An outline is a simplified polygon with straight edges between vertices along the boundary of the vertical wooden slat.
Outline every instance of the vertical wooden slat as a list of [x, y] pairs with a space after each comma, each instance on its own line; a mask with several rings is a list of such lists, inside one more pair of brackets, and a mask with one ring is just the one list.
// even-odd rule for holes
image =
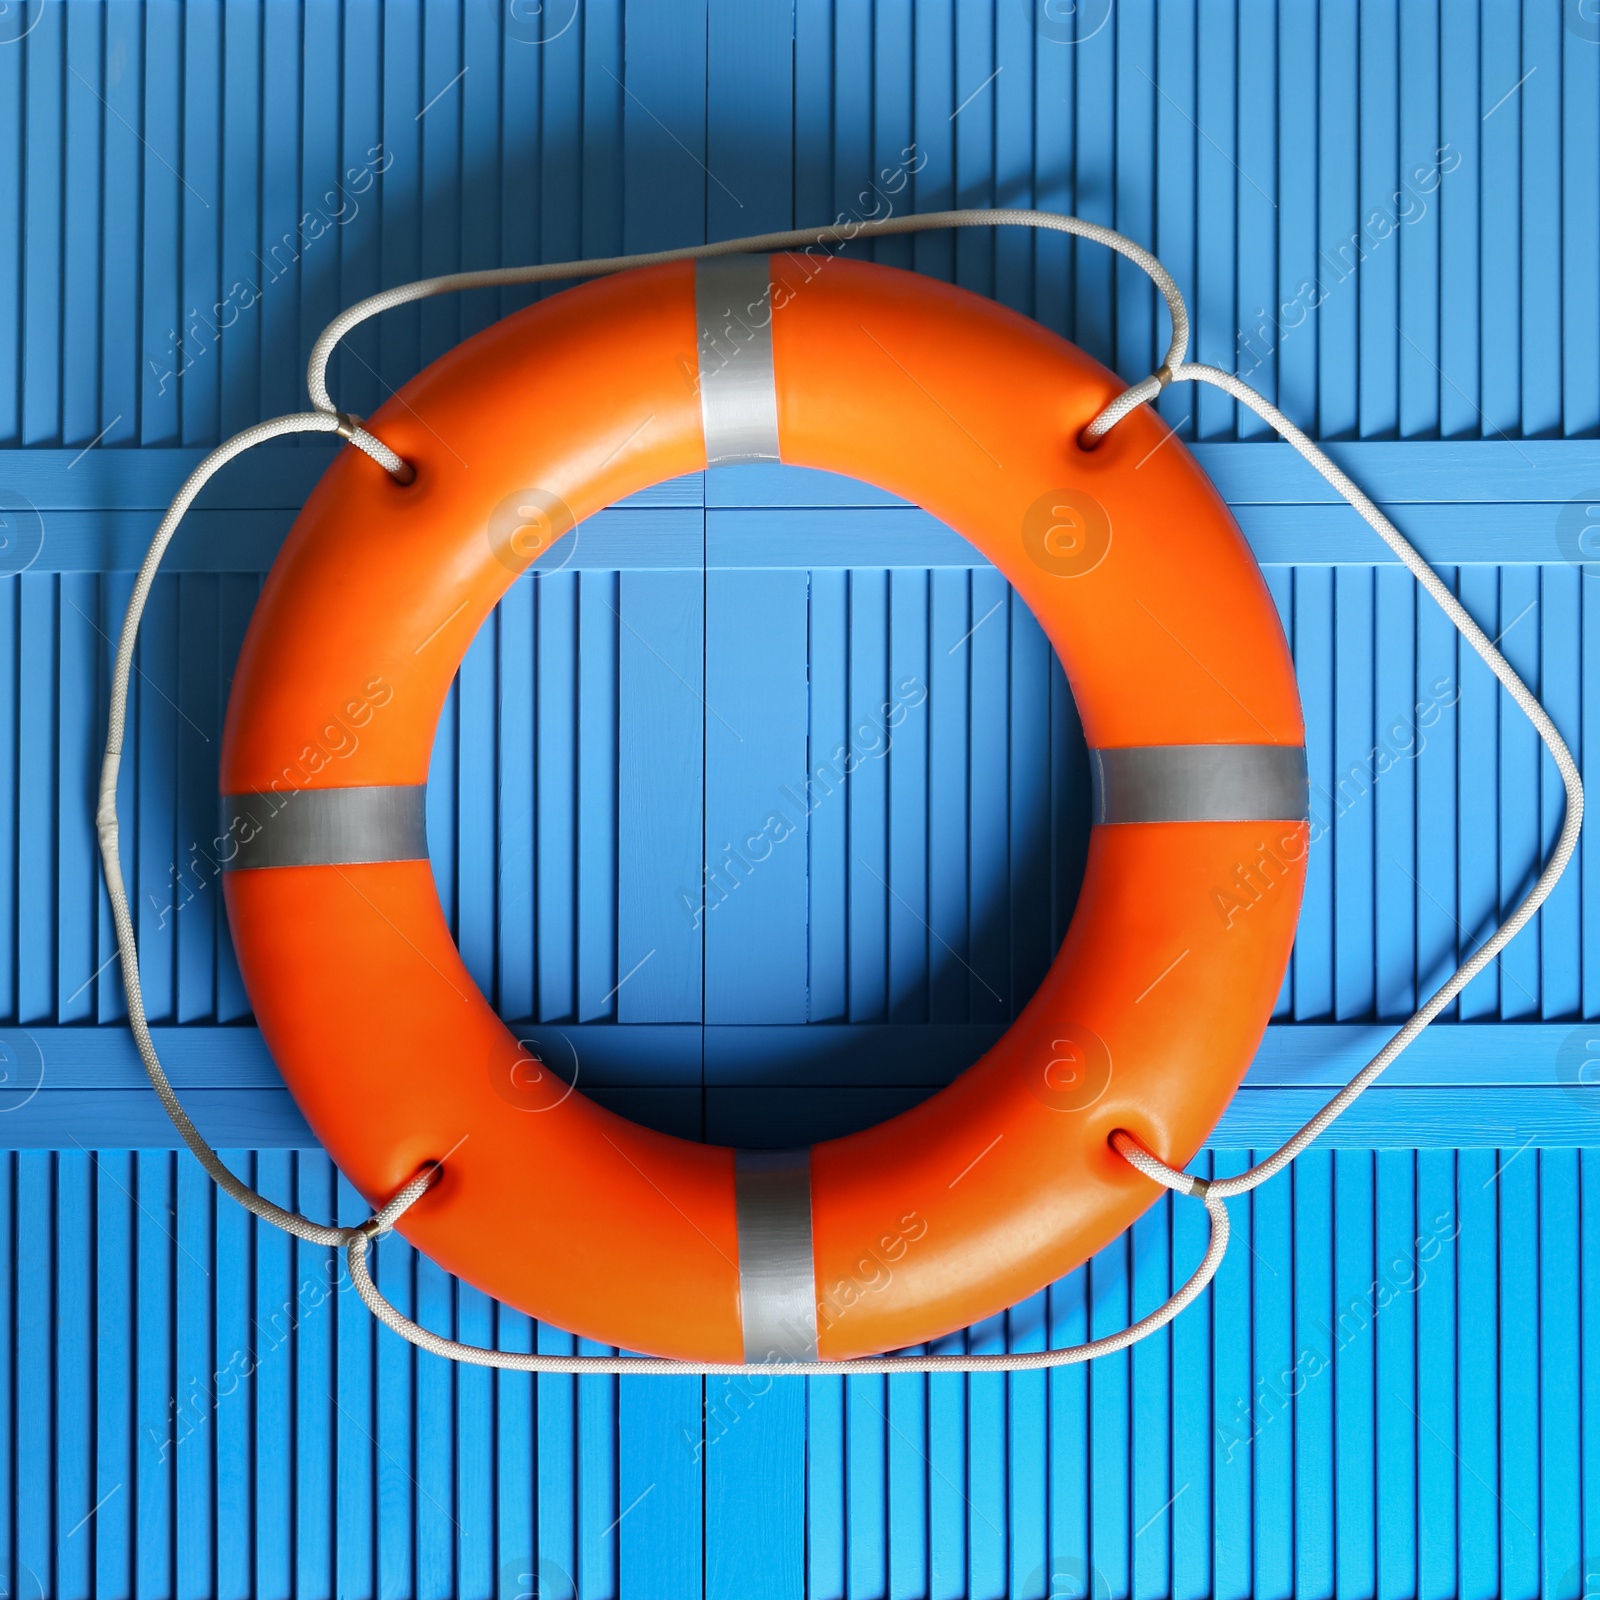
[[[617, 815], [622, 819], [617, 870], [617, 982], [625, 979], [615, 998], [618, 1021], [698, 1021], [702, 1015], [703, 919], [695, 916], [704, 865], [702, 793], [705, 731], [704, 586], [698, 572], [624, 573], [617, 587], [620, 700], [618, 738]], [[541, 762], [540, 805], [554, 775]], [[541, 829], [540, 869], [551, 857]], [[555, 954], [541, 937], [541, 961], [552, 962]]]

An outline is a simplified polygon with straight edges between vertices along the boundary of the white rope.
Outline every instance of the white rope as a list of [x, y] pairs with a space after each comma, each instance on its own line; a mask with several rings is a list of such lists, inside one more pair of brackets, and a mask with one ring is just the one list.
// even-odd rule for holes
[[[159, 526], [137, 576], [118, 642], [97, 813], [97, 826], [133, 1035], [150, 1080], [185, 1144], [220, 1188], [262, 1220], [315, 1244], [344, 1247], [352, 1282], [375, 1317], [419, 1348], [461, 1363], [517, 1371], [574, 1374], [795, 1374], [1030, 1371], [1081, 1363], [1129, 1347], [1172, 1320], [1206, 1289], [1224, 1257], [1230, 1231], [1225, 1199], [1253, 1188], [1286, 1166], [1344, 1112], [1526, 923], [1547, 897], [1571, 858], [1581, 825], [1584, 798], [1576, 764], [1541, 704], [1417, 551], [1371, 501], [1303, 432], [1240, 379], [1209, 366], [1184, 362], [1190, 325], [1181, 292], [1155, 257], [1113, 230], [1054, 213], [1023, 210], [956, 210], [760, 235], [703, 246], [600, 260], [447, 275], [385, 290], [340, 313], [315, 342], [307, 374], [314, 410], [256, 424], [213, 450], [187, 479]], [[1495, 933], [1425, 1003], [1367, 1066], [1271, 1157], [1241, 1175], [1208, 1181], [1170, 1167], [1119, 1129], [1110, 1138], [1118, 1152], [1151, 1181], [1203, 1202], [1210, 1221], [1209, 1245], [1192, 1276], [1156, 1310], [1117, 1333], [1069, 1347], [1028, 1353], [886, 1357], [845, 1361], [720, 1363], [637, 1357], [564, 1356], [487, 1349], [442, 1337], [411, 1321], [380, 1293], [368, 1267], [368, 1248], [437, 1180], [437, 1163], [422, 1170], [368, 1221], [355, 1228], [324, 1225], [272, 1203], [233, 1175], [187, 1117], [161, 1066], [145, 1017], [135, 935], [120, 864], [116, 795], [134, 653], [151, 585], [177, 527], [205, 483], [231, 459], [265, 440], [297, 432], [335, 432], [351, 441], [403, 483], [415, 476], [410, 465], [333, 404], [326, 382], [327, 364], [340, 339], [360, 323], [392, 307], [459, 290], [594, 276], [661, 262], [847, 242], [852, 239], [961, 227], [1001, 225], [1063, 232], [1103, 244], [1141, 267], [1160, 291], [1172, 320], [1172, 339], [1160, 370], [1123, 391], [1086, 426], [1079, 442], [1091, 449], [1120, 420], [1173, 382], [1212, 382], [1272, 424], [1389, 544], [1534, 724], [1564, 781], [1567, 803], [1561, 836], [1532, 889]]]

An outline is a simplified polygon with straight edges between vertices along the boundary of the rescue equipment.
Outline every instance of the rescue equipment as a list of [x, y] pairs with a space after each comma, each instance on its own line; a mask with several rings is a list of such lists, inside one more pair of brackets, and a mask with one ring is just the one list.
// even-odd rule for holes
[[[264, 586], [233, 681], [220, 770], [230, 851], [225, 893], [240, 968], [266, 1043], [315, 1133], [357, 1188], [377, 1206], [447, 1151], [440, 1181], [399, 1227], [428, 1256], [506, 1303], [607, 1344], [700, 1361], [841, 1359], [929, 1341], [1024, 1299], [1110, 1241], [1150, 1204], [1152, 1188], [1107, 1142], [1117, 1128], [1177, 1165], [1197, 1151], [1250, 1064], [1283, 979], [1301, 897], [1309, 806], [1300, 700], [1279, 617], [1242, 534], [1190, 454], [1148, 409], [1128, 417], [1092, 452], [1078, 436], [1123, 389], [1116, 376], [1034, 322], [968, 292], [910, 273], [848, 260], [762, 253], [646, 267], [572, 289], [502, 321], [435, 362], [366, 425], [416, 472], [405, 486], [357, 450], [340, 454], [306, 505]], [[795, 1152], [737, 1151], [659, 1135], [563, 1090], [518, 1109], [539, 1072], [475, 987], [452, 942], [428, 861], [422, 806], [436, 722], [465, 649], [519, 571], [587, 516], [654, 483], [715, 464], [767, 459], [846, 473], [913, 501], [972, 540], [1026, 600], [1064, 662], [1091, 751], [1094, 823], [1079, 907], [1049, 975], [1005, 1038], [953, 1085], [882, 1126]], [[360, 730], [356, 747], [335, 760], [328, 747], [342, 724]]]
[[[1189, 315], [1172, 276], [1143, 248], [1106, 227], [1054, 212], [970, 209], [836, 224], [644, 255], [459, 273], [393, 287], [340, 312], [315, 342], [307, 375], [313, 410], [254, 423], [207, 454], [169, 505], [135, 577], [113, 664], [96, 822], [131, 1031], [152, 1086], [188, 1149], [225, 1194], [296, 1239], [343, 1249], [355, 1289], [376, 1318], [418, 1348], [461, 1363], [548, 1374], [980, 1372], [1054, 1369], [1127, 1348], [1168, 1323], [1204, 1291], [1227, 1251], [1228, 1201], [1280, 1173], [1350, 1107], [1531, 920], [1571, 861], [1583, 820], [1581, 776], [1549, 714], [1439, 576], [1361, 488], [1284, 414], [1235, 375], [1186, 359]], [[721, 1151], [649, 1134], [543, 1079], [476, 994], [450, 941], [427, 874], [422, 792], [432, 728], [457, 658], [512, 574], [606, 501], [701, 463], [775, 458], [855, 473], [920, 501], [986, 550], [1034, 608], [1066, 663], [1094, 752], [1094, 830], [1079, 908], [1052, 971], [1005, 1040], [947, 1091], [883, 1126], [803, 1152]], [[1197, 467], [1143, 408], [1168, 382], [1212, 384], [1270, 424], [1384, 540], [1533, 724], [1565, 787], [1563, 825], [1532, 887], [1363, 1068], [1279, 1148], [1238, 1174], [1206, 1181], [1178, 1166], [1211, 1126], [1259, 1035], [1289, 948], [1307, 841], [1300, 713], [1276, 621], [1237, 532]], [[324, 1223], [278, 1205], [237, 1178], [191, 1121], [164, 1071], [143, 1009], [138, 946], [121, 867], [117, 794], [138, 632], [155, 577], [182, 519], [210, 478], [256, 444], [305, 432], [340, 434], [368, 459], [341, 458], [311, 500], [264, 592], [231, 702], [222, 777], [234, 857], [225, 893], [262, 1025], [313, 1124], [377, 1209], [360, 1225]], [[996, 225], [1055, 231], [1110, 247], [1150, 276], [1173, 321], [1162, 367], [1130, 388], [1030, 322], [936, 283], [834, 261], [830, 247], [863, 237]], [[1202, 1260], [1162, 1304], [1121, 1329], [1040, 1351], [836, 1357], [927, 1337], [1018, 1298], [1103, 1243], [1154, 1197], [1141, 1178], [1202, 1202], [1211, 1228]], [[339, 340], [370, 316], [435, 295], [646, 269], [510, 319], [434, 365], [368, 428], [335, 408], [325, 375]], [[381, 1294], [369, 1251], [404, 1218], [409, 1236], [488, 1288], [579, 1330], [693, 1357], [571, 1355], [478, 1347], [423, 1328]], [[384, 710], [339, 782], [319, 730], [340, 741]], [[472, 466], [430, 432], [427, 417], [471, 429]], [[497, 1113], [488, 1096], [549, 1115], [559, 1138]], [[740, 262], [730, 257], [799, 247], [806, 255]]]

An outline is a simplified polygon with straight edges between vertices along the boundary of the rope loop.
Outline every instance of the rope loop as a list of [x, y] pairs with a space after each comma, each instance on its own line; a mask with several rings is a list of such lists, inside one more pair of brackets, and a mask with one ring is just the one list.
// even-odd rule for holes
[[[1581, 779], [1569, 750], [1540, 702], [1441, 579], [1376, 505], [1304, 432], [1239, 378], [1213, 367], [1186, 361], [1190, 318], [1176, 283], [1152, 254], [1112, 229], [1056, 213], [1009, 209], [967, 209], [787, 231], [663, 252], [435, 277], [383, 291], [338, 314], [313, 346], [307, 377], [313, 409], [252, 425], [211, 451], [185, 481], [156, 530], [133, 585], [114, 658], [106, 740], [96, 811], [96, 824], [133, 1036], [152, 1086], [184, 1143], [217, 1185], [259, 1219], [310, 1243], [343, 1249], [353, 1284], [376, 1319], [419, 1348], [463, 1364], [545, 1373], [793, 1375], [1050, 1370], [1126, 1349], [1164, 1326], [1204, 1291], [1224, 1257], [1230, 1231], [1226, 1199], [1247, 1192], [1282, 1170], [1344, 1112], [1530, 920], [1552, 891], [1575, 851], [1584, 809]], [[598, 276], [643, 265], [950, 228], [1016, 226], [1063, 233], [1104, 245], [1141, 267], [1162, 295], [1172, 322], [1171, 342], [1160, 368], [1114, 398], [1080, 433], [1078, 445], [1092, 451], [1118, 422], [1175, 382], [1204, 382], [1221, 389], [1274, 427], [1388, 544], [1529, 718], [1557, 767], [1565, 789], [1566, 809], [1557, 842], [1533, 886], [1497, 930], [1432, 994], [1371, 1061], [1282, 1147], [1245, 1173], [1207, 1181], [1164, 1163], [1124, 1129], [1112, 1132], [1111, 1145], [1141, 1174], [1175, 1193], [1201, 1201], [1211, 1224], [1206, 1252], [1191, 1277], [1156, 1310], [1115, 1334], [1066, 1348], [1018, 1354], [878, 1357], [851, 1361], [702, 1363], [642, 1357], [562, 1356], [488, 1349], [443, 1338], [406, 1317], [381, 1294], [369, 1268], [369, 1251], [441, 1178], [443, 1161], [430, 1162], [364, 1223], [351, 1228], [323, 1224], [271, 1202], [235, 1176], [191, 1122], [165, 1074], [148, 1027], [140, 983], [137, 942], [121, 867], [116, 801], [135, 648], [154, 578], [180, 522], [205, 484], [226, 464], [255, 445], [294, 433], [334, 433], [367, 454], [401, 486], [415, 482], [416, 469], [332, 401], [326, 382], [327, 365], [340, 340], [358, 324], [392, 307], [448, 292]]]

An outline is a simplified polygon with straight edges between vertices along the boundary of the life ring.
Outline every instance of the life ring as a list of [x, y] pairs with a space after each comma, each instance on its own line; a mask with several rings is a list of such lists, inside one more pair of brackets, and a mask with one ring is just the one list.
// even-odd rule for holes
[[[1108, 1146], [1120, 1126], [1170, 1164], [1186, 1164], [1221, 1114], [1258, 1046], [1285, 972], [1304, 882], [1309, 810], [1302, 713], [1283, 630], [1259, 570], [1220, 498], [1184, 448], [1147, 409], [1127, 417], [1091, 452], [1079, 432], [1122, 388], [1113, 374], [1029, 319], [943, 282], [847, 260], [780, 255], [713, 258], [638, 269], [564, 292], [496, 324], [431, 365], [367, 424], [416, 470], [405, 487], [356, 450], [341, 452], [310, 498], [265, 583], [233, 681], [220, 768], [229, 859], [224, 891], [240, 967], [265, 1041], [313, 1130], [365, 1199], [380, 1206], [428, 1162], [444, 1157], [442, 1178], [401, 1220], [406, 1237], [443, 1266], [520, 1309], [610, 1345], [697, 1360], [843, 1358], [923, 1343], [1014, 1304], [1074, 1267], [1132, 1223], [1159, 1191]], [[521, 1115], [490, 1080], [531, 1070], [518, 1044], [475, 988], [452, 941], [427, 862], [422, 803], [435, 727], [460, 658], [518, 569], [583, 518], [647, 486], [721, 462], [770, 458], [855, 476], [917, 503], [971, 540], [1030, 605], [1065, 665], [1092, 755], [1094, 824], [1078, 907], [1048, 976], [1005, 1037], [952, 1085], [886, 1123], [800, 1152], [749, 1152], [698, 1144], [638, 1127], [573, 1091], [540, 1115]]]

